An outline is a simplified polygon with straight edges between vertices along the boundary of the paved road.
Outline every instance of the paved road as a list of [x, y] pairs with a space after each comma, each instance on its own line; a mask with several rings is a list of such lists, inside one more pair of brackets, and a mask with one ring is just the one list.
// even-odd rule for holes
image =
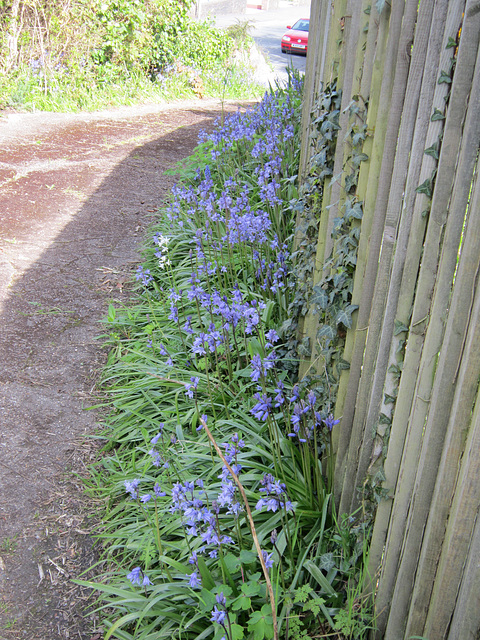
[[221, 28], [240, 22], [248, 21], [251, 25], [250, 33], [261, 50], [267, 55], [270, 62], [273, 66], [273, 72], [265, 77], [266, 84], [272, 83], [277, 79], [281, 82], [285, 82], [287, 78], [286, 68], [290, 65], [304, 73], [306, 64], [306, 57], [302, 55], [282, 54], [280, 46], [281, 38], [287, 26], [292, 24], [300, 18], [310, 17], [310, 4], [308, 0], [302, 4], [294, 5], [287, 0], [280, 0], [280, 5], [278, 9], [267, 11], [248, 8], [245, 14], [230, 14], [215, 17], [216, 25]]

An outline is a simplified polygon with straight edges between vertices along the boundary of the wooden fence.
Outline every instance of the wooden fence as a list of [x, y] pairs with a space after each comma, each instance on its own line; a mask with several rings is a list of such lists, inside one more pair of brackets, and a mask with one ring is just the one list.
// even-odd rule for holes
[[[480, 0], [313, 0], [307, 65], [301, 164], [306, 206], [298, 212], [296, 243], [300, 258], [311, 244], [312, 227], [316, 235], [300, 332], [303, 346], [302, 375], [319, 375], [330, 366], [336, 417], [342, 419], [335, 429], [335, 498], [340, 513], [351, 513], [364, 505], [367, 497], [375, 502], [370, 564], [378, 628], [373, 637], [397, 640], [420, 637], [430, 640], [472, 640], [480, 638], [480, 401], [479, 397], [480, 349], [480, 186], [477, 177], [480, 140]], [[343, 304], [328, 327], [325, 306], [334, 299], [332, 284], [351, 274], [343, 291]], [[357, 242], [355, 258], [347, 264], [337, 259], [349, 237]], [[341, 106], [332, 112], [332, 86]], [[337, 234], [343, 218], [347, 223], [344, 237]]]

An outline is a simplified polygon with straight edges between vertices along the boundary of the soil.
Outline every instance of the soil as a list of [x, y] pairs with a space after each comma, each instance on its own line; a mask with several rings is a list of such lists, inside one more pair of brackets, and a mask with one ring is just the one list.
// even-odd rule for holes
[[[0, 396], [0, 640], [100, 640], [104, 635], [88, 605], [93, 601], [90, 590], [71, 582], [96, 562], [93, 532], [96, 507], [84, 493], [81, 479], [95, 455], [100, 411], [87, 409], [96, 403], [96, 384], [106, 353], [99, 338], [110, 300], [128, 301], [143, 239], [154, 213], [177, 179], [163, 172], [193, 151], [200, 129], [209, 129], [222, 112], [219, 102], [201, 101], [167, 106], [145, 106], [92, 114], [0, 114]], [[227, 105], [227, 110], [234, 111], [238, 105]]]

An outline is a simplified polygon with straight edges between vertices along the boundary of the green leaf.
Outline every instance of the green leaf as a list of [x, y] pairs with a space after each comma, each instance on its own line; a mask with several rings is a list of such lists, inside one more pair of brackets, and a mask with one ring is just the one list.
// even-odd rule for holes
[[243, 583], [241, 589], [242, 593], [246, 596], [254, 596], [260, 593], [260, 585], [258, 581], [254, 581], [250, 580], [247, 582]]
[[311, 560], [307, 560], [303, 563], [305, 568], [312, 576], [317, 582], [324, 592], [332, 596], [336, 595], [335, 589], [332, 586], [325, 575], [322, 572]]
[[198, 568], [200, 572], [202, 580], [202, 585], [208, 589], [213, 589], [215, 585], [213, 578], [203, 558], [198, 555], [197, 562]]
[[242, 626], [238, 624], [232, 624], [230, 627], [230, 636], [231, 640], [241, 640], [244, 636], [244, 630]]
[[438, 159], [439, 158], [438, 147], [438, 143], [436, 143], [424, 150], [424, 154], [433, 157], [434, 159]]
[[402, 333], [407, 332], [409, 331], [409, 327], [401, 322], [397, 320], [395, 320], [394, 331], [394, 336], [396, 336]]
[[243, 564], [250, 564], [256, 562], [257, 558], [258, 557], [256, 552], [243, 549], [240, 552], [240, 562]]
[[336, 333], [334, 329], [329, 325], [322, 325], [318, 332], [317, 333], [317, 337], [318, 339], [323, 338], [332, 339], [336, 337]]
[[214, 593], [206, 588], [202, 588], [202, 589], [199, 595], [199, 606], [202, 612], [207, 613], [211, 612], [216, 603], [216, 598]]
[[440, 76], [438, 80], [438, 84], [447, 83], [447, 84], [451, 84], [452, 83], [452, 79], [450, 75], [446, 72], [442, 70], [440, 74]]
[[240, 596], [233, 602], [232, 607], [233, 610], [236, 611], [240, 609], [245, 610], [249, 609], [251, 606], [251, 598], [244, 595]]
[[234, 573], [239, 567], [240, 565], [240, 559], [232, 553], [229, 553], [224, 556], [224, 560], [225, 566], [230, 573]]
[[248, 628], [253, 631], [253, 636], [254, 640], [260, 640], [273, 638], [273, 621], [271, 613], [270, 605], [263, 605], [262, 610], [253, 612], [248, 622]]
[[445, 116], [439, 109], [435, 108], [431, 118], [432, 123], [433, 121], [444, 120], [445, 118]]
[[312, 303], [318, 305], [323, 311], [327, 308], [329, 301], [328, 295], [327, 295], [326, 291], [322, 288], [321, 284], [318, 284], [313, 287], [313, 294], [311, 300]]
[[376, 0], [375, 4], [377, 11], [379, 15], [381, 14], [385, 6], [386, 2], [386, 0]]
[[428, 197], [432, 197], [432, 184], [430, 179], [426, 179], [423, 183], [416, 188], [416, 192], [419, 193], [424, 194]]
[[116, 316], [116, 310], [113, 304], [109, 304], [108, 309], [108, 313], [107, 318], [108, 322], [112, 322], [115, 320]]
[[446, 49], [453, 48], [457, 46], [457, 43], [455, 39], [451, 37], [449, 37], [448, 40], [448, 42], [446, 46]]

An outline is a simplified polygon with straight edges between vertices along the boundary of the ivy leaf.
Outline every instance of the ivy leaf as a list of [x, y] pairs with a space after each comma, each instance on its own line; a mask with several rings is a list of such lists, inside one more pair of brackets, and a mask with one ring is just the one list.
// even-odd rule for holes
[[340, 358], [336, 365], [337, 371], [340, 372], [343, 370], [349, 370], [350, 368], [350, 363], [342, 358]]
[[311, 354], [310, 342], [310, 338], [306, 335], [302, 340], [298, 347], [298, 354], [303, 357], [309, 357]]
[[439, 109], [435, 108], [431, 118], [432, 123], [433, 121], [444, 120], [445, 118], [445, 116]]
[[331, 551], [320, 556], [318, 565], [320, 569], [321, 569], [328, 573], [328, 572], [336, 566], [334, 558], [334, 555]]
[[376, 0], [376, 2], [375, 3], [378, 14], [380, 15], [384, 8], [386, 3], [386, 0]]
[[336, 333], [334, 329], [329, 325], [323, 325], [319, 330], [317, 333], [317, 338], [320, 339], [322, 338], [333, 339], [336, 337]]
[[421, 185], [416, 188], [416, 192], [418, 193], [425, 194], [428, 198], [432, 197], [432, 184], [430, 179], [426, 179]]
[[445, 49], [454, 48], [457, 46], [457, 43], [455, 39], [451, 37], [449, 37], [448, 40], [448, 42]]
[[452, 79], [450, 75], [446, 72], [443, 69], [440, 74], [440, 76], [438, 80], [438, 84], [447, 83], [447, 84], [451, 84], [452, 83]]
[[392, 419], [385, 414], [384, 413], [380, 413], [379, 420], [379, 424], [387, 425], [391, 425], [392, 421]]
[[327, 308], [329, 301], [328, 295], [322, 287], [321, 284], [318, 284], [313, 287], [313, 294], [311, 300], [312, 303], [318, 305], [323, 311]]
[[346, 217], [348, 220], [353, 219], [361, 220], [363, 216], [362, 204], [360, 202], [356, 202], [352, 207], [348, 201], [346, 203]]
[[359, 307], [356, 305], [348, 305], [348, 306], [340, 310], [336, 316], [335, 321], [336, 325], [341, 323], [347, 328], [351, 328], [352, 324], [352, 318], [351, 320], [352, 313]]
[[365, 132], [361, 131], [363, 132], [358, 132], [353, 135], [352, 138], [352, 143], [355, 147], [356, 146], [361, 142], [364, 141], [366, 136]]
[[358, 180], [356, 173], [351, 173], [346, 176], [345, 181], [345, 190], [348, 194], [357, 184]]
[[354, 166], [357, 167], [361, 164], [361, 162], [367, 161], [370, 157], [366, 154], [364, 153], [361, 153], [353, 155], [351, 161]]
[[438, 147], [437, 143], [436, 143], [424, 150], [424, 154], [433, 157], [434, 159], [438, 159], [439, 158]]
[[401, 322], [397, 320], [395, 320], [394, 332], [394, 336], [396, 336], [402, 333], [407, 332], [409, 331], [409, 327]]

